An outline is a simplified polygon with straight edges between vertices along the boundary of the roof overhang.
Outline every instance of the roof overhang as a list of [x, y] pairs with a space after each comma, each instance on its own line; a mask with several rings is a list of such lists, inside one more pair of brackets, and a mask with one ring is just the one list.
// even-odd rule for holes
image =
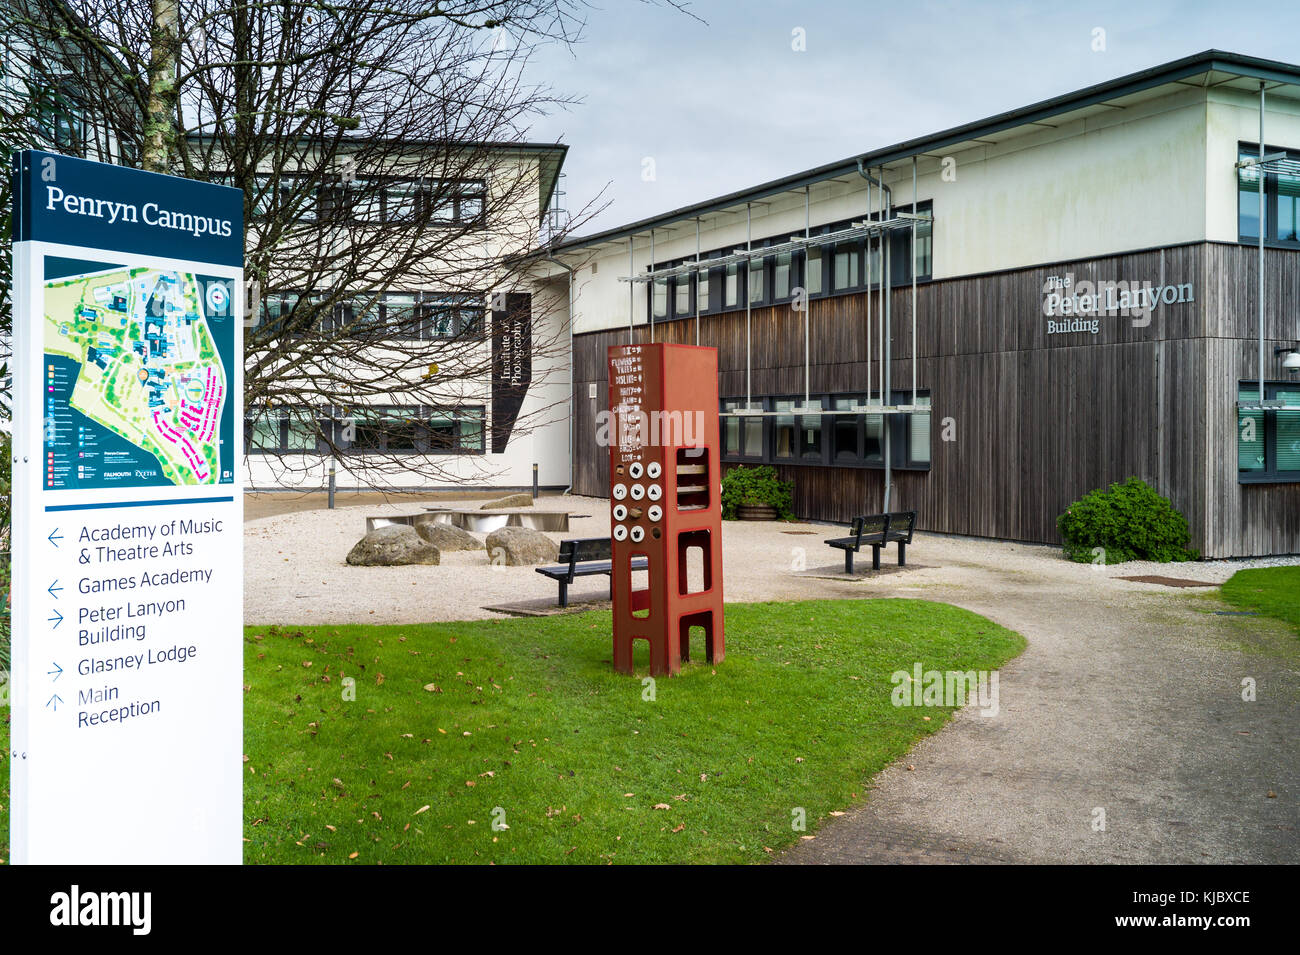
[[1257, 93], [1262, 82], [1269, 91], [1280, 86], [1300, 87], [1300, 66], [1223, 51], [1211, 50], [966, 124], [857, 155], [759, 185], [586, 236], [573, 237], [552, 247], [550, 253], [597, 252], [602, 245], [626, 244], [627, 238], [689, 220], [727, 213], [771, 197], [847, 177], [857, 180], [859, 163], [869, 168], [886, 167], [919, 157], [937, 158], [956, 147], [995, 145], [1046, 127], [1055, 127], [1093, 116], [1131, 108], [1145, 101], [1168, 95], [1174, 87], [1231, 88]]

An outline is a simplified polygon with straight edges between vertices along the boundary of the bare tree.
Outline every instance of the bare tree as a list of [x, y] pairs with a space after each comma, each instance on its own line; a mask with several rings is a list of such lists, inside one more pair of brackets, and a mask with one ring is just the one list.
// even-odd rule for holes
[[[542, 43], [577, 43], [583, 27], [580, 4], [569, 0], [431, 3], [414, 0], [361, 0], [344, 4], [298, 0], [152, 0], [8, 0], [4, 14], [8, 72], [25, 84], [24, 109], [3, 108], [16, 145], [48, 145], [66, 153], [138, 165], [238, 187], [244, 192], [250, 321], [245, 333], [245, 401], [256, 418], [252, 433], [286, 470], [319, 467], [320, 455], [339, 454], [353, 473], [383, 477], [416, 466], [427, 483], [465, 479], [445, 456], [411, 457], [410, 451], [470, 450], [490, 440], [492, 428], [456, 409], [484, 405], [493, 362], [492, 331], [534, 286], [528, 270], [562, 154], [560, 146], [528, 142], [531, 121], [570, 100], [525, 78], [530, 58]], [[558, 296], [532, 298], [530, 355], [535, 369], [563, 359], [567, 338], [545, 313]], [[553, 408], [514, 423], [516, 435], [560, 413]], [[30, 106], [53, 101], [64, 119], [52, 121]], [[590, 206], [570, 217], [569, 231], [594, 214]]]

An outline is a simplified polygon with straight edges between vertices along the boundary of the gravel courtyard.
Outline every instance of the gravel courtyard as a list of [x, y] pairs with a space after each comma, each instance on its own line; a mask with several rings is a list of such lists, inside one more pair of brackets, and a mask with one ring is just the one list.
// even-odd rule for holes
[[[1300, 862], [1300, 641], [1279, 623], [1233, 614], [1207, 590], [1120, 579], [1151, 574], [1217, 585], [1243, 567], [1300, 562], [1297, 558], [1159, 565], [1131, 563], [1104, 568], [1067, 562], [1056, 548], [918, 534], [904, 571], [896, 570], [894, 548], [885, 551], [880, 575], [843, 576], [841, 555], [821, 542], [836, 531], [824, 525], [731, 522], [724, 525], [725, 592], [728, 601], [897, 596], [945, 601], [978, 612], [1026, 636], [1029, 648], [1000, 671], [999, 713], [989, 718], [968, 706], [944, 729], [876, 777], [859, 805], [826, 823], [777, 861], [788, 863], [885, 862], [1121, 863]], [[541, 612], [556, 601], [556, 585], [527, 567], [491, 567], [485, 551], [444, 554], [441, 567], [360, 568], [344, 564], [345, 554], [364, 533], [366, 516], [421, 511], [404, 501], [279, 514], [246, 522], [246, 621], [251, 624], [393, 623], [494, 618], [502, 605]], [[571, 512], [571, 531], [552, 538], [609, 535], [608, 503], [602, 499], [548, 497], [537, 508]], [[607, 595], [607, 577], [589, 577], [573, 585], [573, 604], [595, 606]], [[1244, 678], [1256, 681], [1258, 700], [1242, 701]]]
[[[345, 564], [346, 553], [364, 535], [367, 516], [423, 513], [425, 501], [375, 499], [358, 506], [288, 512], [245, 522], [245, 621], [250, 624], [335, 623], [404, 623], [499, 618], [489, 607], [555, 603], [557, 586], [530, 567], [491, 566], [485, 550], [443, 553], [440, 566], [355, 567]], [[828, 525], [757, 522], [726, 522], [723, 536], [725, 597], [730, 602], [872, 596], [887, 593], [950, 601], [952, 592], [970, 587], [1019, 590], [1033, 580], [1045, 580], [1083, 598], [1142, 593], [1152, 602], [1184, 600], [1185, 594], [1160, 585], [1119, 580], [1121, 576], [1162, 575], [1220, 583], [1241, 567], [1273, 562], [1214, 562], [1168, 565], [1133, 563], [1104, 567], [1071, 563], [1050, 547], [920, 534], [908, 551], [908, 569], [898, 572], [893, 546], [882, 554], [882, 571], [877, 577], [862, 571], [870, 566], [869, 552], [857, 560], [858, 575], [849, 580], [842, 572], [842, 553], [825, 546], [823, 539], [843, 533]], [[549, 496], [539, 499], [536, 509], [570, 512], [570, 532], [548, 535], [556, 540], [610, 535], [608, 501], [594, 498]], [[570, 588], [573, 605], [608, 596], [608, 577], [582, 577]], [[436, 499], [438, 507], [478, 509], [485, 501], [479, 496], [465, 500]]]

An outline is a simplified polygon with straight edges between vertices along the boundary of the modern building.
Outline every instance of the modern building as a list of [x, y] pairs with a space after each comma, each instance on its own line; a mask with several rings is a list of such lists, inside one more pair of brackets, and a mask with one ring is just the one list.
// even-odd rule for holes
[[333, 477], [338, 488], [420, 489], [470, 486], [563, 489], [568, 484], [568, 316], [555, 308], [546, 285], [537, 288], [519, 259], [537, 246], [548, 219], [567, 146], [523, 143], [382, 143], [367, 139], [322, 162], [307, 145], [293, 161], [255, 176], [249, 231], [283, 229], [289, 237], [276, 242], [275, 271], [255, 296], [260, 312], [245, 334], [252, 368], [271, 369], [279, 398], [263, 402], [250, 387], [245, 426], [248, 486], [259, 490], [320, 489]]
[[837, 522], [882, 509], [917, 510], [924, 531], [1057, 543], [1056, 517], [1081, 494], [1136, 474], [1169, 498], [1188, 517], [1194, 544], [1206, 557], [1300, 553], [1300, 70], [1300, 66], [1210, 51], [996, 116], [849, 158], [558, 245], [551, 253], [570, 273], [539, 265], [545, 280], [568, 288], [573, 336], [573, 489], [581, 494], [607, 495], [608, 452], [596, 440], [598, 412], [607, 410], [606, 349], [633, 341], [695, 342], [719, 348], [724, 463], [771, 463], [795, 485], [795, 511], [805, 518]]

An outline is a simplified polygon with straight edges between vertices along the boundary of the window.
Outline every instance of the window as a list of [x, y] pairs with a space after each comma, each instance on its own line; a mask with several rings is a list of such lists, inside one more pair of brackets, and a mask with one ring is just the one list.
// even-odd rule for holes
[[[411, 223], [438, 226], [459, 226], [478, 228], [484, 226], [486, 189], [484, 180], [430, 180], [375, 178], [337, 182], [320, 186], [317, 194], [316, 209], [320, 221], [375, 224], [386, 223], [396, 224]], [[293, 188], [292, 179], [286, 179], [287, 188]]]
[[696, 294], [698, 302], [698, 311], [703, 312], [707, 311], [711, 308], [710, 299], [710, 276], [711, 270], [704, 269], [697, 272], [697, 290]]
[[805, 288], [809, 296], [820, 295], [823, 290], [823, 249], [819, 246], [809, 246], [806, 251], [806, 273]]
[[57, 150], [78, 151], [85, 141], [86, 126], [77, 103], [78, 99], [74, 85], [70, 82], [62, 82], [52, 87], [32, 89], [32, 99], [36, 107], [36, 125], [42, 137]]
[[738, 285], [739, 263], [730, 263], [725, 268], [724, 293], [724, 308], [733, 308], [738, 306]]
[[[773, 417], [773, 457], [778, 460], [813, 460], [820, 463], [822, 455], [822, 417], [818, 415], [781, 414]], [[794, 399], [775, 399], [772, 404], [772, 410], [780, 412], [793, 412], [797, 404], [803, 403]], [[817, 404], [819, 399], [811, 398], [812, 404]]]
[[674, 315], [679, 316], [684, 316], [692, 313], [692, 309], [690, 289], [691, 281], [689, 274], [678, 274], [674, 280]]
[[[861, 463], [864, 459], [864, 432], [862, 416], [854, 414], [832, 416], [831, 441], [831, 463]], [[834, 396], [831, 400], [831, 408], [837, 410], [846, 410], [865, 403], [865, 398], [861, 395]]]
[[755, 305], [762, 303], [766, 297], [766, 260], [761, 258], [749, 260], [747, 267], [748, 282], [747, 286], [748, 302]]
[[[1300, 174], [1283, 172], [1265, 172], [1264, 177], [1264, 207], [1263, 212], [1265, 243], [1300, 248]], [[1259, 183], [1260, 171], [1252, 166], [1238, 169], [1239, 240], [1258, 242], [1260, 234]], [[1241, 143], [1239, 147], [1239, 159], [1258, 159], [1258, 147]], [[1270, 146], [1265, 149], [1266, 153], [1286, 152], [1289, 159], [1300, 159], [1300, 151], [1282, 150]]]
[[662, 319], [667, 317], [668, 285], [667, 279], [660, 278], [652, 280], [652, 291], [653, 309], [652, 314], [655, 319]]
[[793, 258], [792, 252], [779, 253], [774, 258], [773, 281], [773, 296], [776, 301], [789, 300], [791, 293], [791, 281]]
[[334, 423], [338, 443], [341, 449], [357, 454], [407, 454], [482, 453], [484, 448], [484, 411], [483, 407], [429, 408], [425, 406], [377, 406], [357, 409], [336, 415]]
[[[916, 404], [924, 411], [885, 415], [851, 411], [855, 407], [869, 404], [864, 394], [812, 395], [809, 401], [823, 410], [820, 414], [796, 414], [803, 400], [785, 397], [753, 400], [756, 405], [765, 405], [770, 412], [765, 418], [728, 415], [722, 419], [722, 457], [728, 461], [748, 461], [768, 463], [883, 468], [885, 443], [889, 438], [891, 466], [899, 470], [929, 470], [931, 463], [931, 399], [928, 393], [917, 392]], [[895, 391], [890, 398], [894, 406], [911, 403], [911, 391]], [[741, 399], [727, 399], [721, 403], [724, 413], [744, 407]]]
[[245, 437], [246, 449], [250, 452], [275, 453], [316, 453], [320, 450], [322, 438], [321, 424], [315, 412], [306, 408], [299, 408], [268, 410], [270, 409], [250, 409], [245, 421]]
[[[1280, 402], [1280, 407], [1260, 409], [1238, 409], [1238, 467], [1240, 483], [1300, 482], [1300, 383], [1265, 382], [1265, 402]], [[1239, 402], [1259, 402], [1259, 384], [1255, 382], [1239, 382], [1238, 396]]]
[[[909, 466], [928, 468], [931, 462], [931, 427], [930, 414], [926, 413], [913, 413], [907, 416], [906, 424], [907, 430], [907, 447], [906, 458]], [[930, 407], [930, 396], [918, 394], [916, 400], [918, 406]], [[910, 395], [906, 395], [903, 400], [910, 401]]]
[[399, 337], [416, 337], [424, 339], [450, 338], [475, 339], [483, 337], [484, 326], [485, 296], [478, 293], [448, 293], [426, 292], [419, 295], [417, 309], [420, 320], [417, 324], [418, 335]]
[[[763, 457], [763, 418], [759, 416], [732, 416], [722, 418], [722, 456], [730, 460], [748, 460], [761, 461]], [[728, 399], [723, 401], [723, 410], [732, 411], [745, 407], [744, 399]]]
[[860, 262], [862, 254], [862, 242], [838, 243], [834, 246], [832, 290], [841, 291], [857, 288], [861, 285], [860, 272]]

